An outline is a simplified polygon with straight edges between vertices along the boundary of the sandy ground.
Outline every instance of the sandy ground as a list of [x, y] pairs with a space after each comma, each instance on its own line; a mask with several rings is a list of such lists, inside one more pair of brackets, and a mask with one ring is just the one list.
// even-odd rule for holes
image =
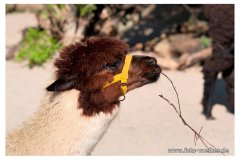
[[[31, 13], [25, 12], [27, 13], [17, 13], [7, 14], [6, 19], [6, 49], [7, 53], [12, 52], [14, 52], [15, 49], [18, 45], [22, 39], [23, 35], [23, 31], [28, 27], [36, 27], [37, 25], [37, 21], [35, 16]], [[22, 21], [21, 22], [21, 23], [18, 22]]]
[[[166, 97], [176, 104], [176, 97], [169, 81], [162, 77], [157, 83], [148, 85], [130, 92], [126, 96], [126, 100], [121, 103], [121, 107], [119, 115], [114, 120], [105, 134], [99, 143], [95, 148], [92, 155], [180, 155], [176, 153], [168, 153], [168, 149], [173, 149], [196, 148], [200, 149], [205, 148], [199, 140], [197, 147], [194, 147], [193, 134], [180, 120], [171, 106], [158, 96], [161, 92]], [[203, 126], [202, 135], [219, 149], [225, 148], [230, 150], [227, 155], [234, 155], [234, 115], [228, 113], [222, 104], [224, 101], [224, 93], [219, 87], [223, 85], [223, 81], [219, 81], [217, 88], [218, 95], [214, 98], [219, 104], [214, 104], [213, 114], [217, 120], [208, 121], [201, 113], [202, 107], [200, 103], [202, 98], [203, 86], [203, 77], [200, 71], [201, 68], [193, 68], [182, 72], [176, 71], [164, 71], [174, 82], [179, 94], [182, 107], [183, 116], [194, 128], [198, 130]], [[43, 68], [28, 69], [28, 67], [22, 64], [18, 64], [7, 60], [6, 67], [6, 132], [18, 126], [39, 107], [39, 102], [43, 95], [48, 79], [51, 77], [52, 73], [48, 64]], [[11, 30], [17, 34], [16, 30], [19, 30], [16, 24], [11, 23]], [[7, 47], [11, 47], [12, 43], [8, 35], [7, 38]], [[8, 22], [7, 25], [7, 35], [11, 32], [8, 31]], [[209, 155], [222, 155], [220, 154], [206, 154]], [[197, 155], [192, 153], [186, 155]], [[205, 154], [197, 154], [200, 155], [207, 155]]]

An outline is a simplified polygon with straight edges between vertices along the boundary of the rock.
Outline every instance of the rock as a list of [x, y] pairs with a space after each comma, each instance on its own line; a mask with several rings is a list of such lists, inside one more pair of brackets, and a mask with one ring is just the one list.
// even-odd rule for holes
[[128, 22], [124, 25], [121, 21], [121, 24], [119, 21], [118, 27], [118, 31], [119, 35], [123, 35], [124, 33], [125, 32], [134, 26], [134, 22], [132, 21], [126, 21]]
[[135, 23], [139, 22], [140, 18], [139, 14], [133, 13], [131, 19], [132, 17], [132, 19]]
[[171, 57], [171, 47], [170, 43], [168, 39], [165, 39], [161, 41], [154, 46], [154, 50], [158, 56], [165, 58], [167, 57]]
[[107, 19], [110, 15], [108, 8], [104, 8], [102, 11], [101, 16], [100, 14], [100, 18], [104, 20], [105, 19]]
[[141, 16], [144, 18], [148, 17], [156, 7], [156, 6], [157, 5], [154, 4], [150, 5], [145, 9], [142, 11]]
[[157, 57], [156, 56], [157, 62], [161, 67], [163, 69], [176, 70], [178, 67], [179, 66], [176, 60], [172, 58], [168, 57], [169, 58]]
[[176, 60], [170, 57], [165, 58], [161, 57], [160, 57], [154, 52], [148, 52], [138, 51], [134, 51], [130, 53], [133, 55], [137, 55], [146, 56], [146, 55], [148, 56], [155, 57], [157, 60], [157, 62], [161, 67], [163, 69], [176, 70], [178, 66], [178, 64]]
[[133, 48], [133, 50], [142, 50], [143, 48], [143, 43], [139, 43], [141, 42], [138, 43], [137, 42]]
[[202, 49], [200, 45], [199, 38], [194, 38], [192, 34], [178, 34], [176, 35], [172, 35], [162, 40], [154, 46], [154, 50], [158, 56], [157, 58], [161, 67], [165, 68], [166, 69], [178, 69], [179, 65], [179, 58], [182, 55], [188, 54], [189, 55], [195, 53], [200, 50]]
[[195, 64], [205, 60], [212, 56], [212, 49], [213, 48], [209, 47], [192, 54], [192, 55], [187, 54], [183, 54], [179, 59], [179, 64], [178, 69], [181, 70], [186, 69], [184, 68], [190, 67]]
[[206, 33], [209, 29], [208, 23], [205, 21], [201, 21], [199, 20], [194, 23], [187, 22], [183, 23], [183, 25], [181, 27], [181, 32], [184, 33], [189, 33], [191, 32], [194, 33], [192, 32], [197, 33]]
[[156, 42], [159, 42], [160, 38], [158, 37], [156, 37], [146, 42], [144, 46], [145, 46], [145, 51], [149, 51], [148, 52], [153, 50], [154, 46], [158, 43]]
[[146, 28], [143, 32], [145, 36], [148, 36], [153, 33], [154, 29], [153, 31], [153, 28]]
[[100, 30], [101, 34], [106, 35], [111, 35], [111, 34], [114, 30], [115, 26], [116, 26], [118, 21], [117, 20], [112, 18], [113, 19], [109, 19], [105, 21], [101, 29]]
[[169, 37], [169, 39], [173, 54], [176, 54], [174, 55], [179, 56], [185, 53], [191, 53], [196, 52], [202, 49], [201, 45], [200, 44], [199, 38], [195, 38], [191, 35], [193, 34], [177, 34]]
[[168, 37], [167, 36], [165, 33], [161, 33], [160, 37], [162, 40]]

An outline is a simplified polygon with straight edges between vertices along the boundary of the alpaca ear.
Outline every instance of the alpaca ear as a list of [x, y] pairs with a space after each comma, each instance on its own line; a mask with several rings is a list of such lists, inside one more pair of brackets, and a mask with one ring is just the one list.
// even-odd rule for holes
[[68, 90], [73, 89], [74, 85], [74, 82], [69, 80], [66, 80], [61, 78], [57, 80], [50, 85], [46, 88], [48, 92], [49, 91], [64, 91]]

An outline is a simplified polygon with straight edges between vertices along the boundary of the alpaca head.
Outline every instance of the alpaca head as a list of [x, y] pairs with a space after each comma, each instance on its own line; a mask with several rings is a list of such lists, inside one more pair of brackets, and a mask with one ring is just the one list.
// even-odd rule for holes
[[[67, 90], [76, 89], [82, 92], [79, 97], [79, 107], [83, 109], [83, 114], [90, 116], [100, 112], [111, 112], [119, 101], [119, 97], [123, 95], [122, 88], [121, 89], [122, 83], [118, 82], [112, 84], [106, 87], [104, 87], [108, 82], [112, 82], [115, 76], [121, 72], [124, 65], [126, 55], [128, 54], [128, 45], [122, 41], [112, 38], [100, 38], [92, 37], [85, 42], [73, 44], [62, 49], [59, 54], [54, 63], [57, 68], [56, 75], [56, 81], [47, 87], [47, 91], [62, 92]], [[129, 91], [149, 83], [155, 82], [159, 77], [161, 70], [157, 63], [155, 58], [144, 56], [133, 56], [128, 73], [128, 80], [125, 85], [127, 86]]]

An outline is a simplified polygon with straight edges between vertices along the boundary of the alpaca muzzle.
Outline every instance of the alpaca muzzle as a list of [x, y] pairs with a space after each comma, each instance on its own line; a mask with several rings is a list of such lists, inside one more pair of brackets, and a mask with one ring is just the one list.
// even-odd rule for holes
[[114, 83], [119, 82], [121, 82], [121, 87], [123, 94], [124, 95], [125, 95], [128, 89], [127, 85], [128, 77], [128, 73], [131, 63], [132, 59], [132, 55], [128, 55], [130, 54], [126, 55], [124, 65], [122, 69], [122, 72], [114, 76], [114, 78], [112, 82], [109, 82], [105, 84], [103, 88], [105, 88], [109, 86]]

